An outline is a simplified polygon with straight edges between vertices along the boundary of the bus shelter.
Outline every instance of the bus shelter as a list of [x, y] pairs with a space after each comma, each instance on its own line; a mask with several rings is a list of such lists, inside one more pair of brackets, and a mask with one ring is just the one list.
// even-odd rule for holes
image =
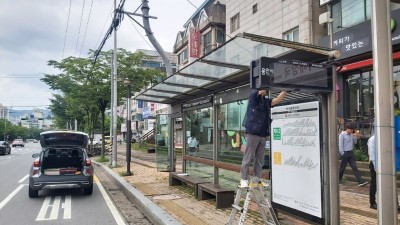
[[[272, 124], [273, 133], [265, 148], [266, 154], [262, 177], [265, 181], [272, 179], [271, 199], [274, 206], [312, 221], [326, 224], [339, 219], [339, 205], [337, 153], [336, 104], [336, 92], [331, 90], [336, 82], [336, 70], [333, 61], [341, 54], [336, 50], [246, 33], [241, 33], [207, 54], [196, 60], [160, 82], [136, 95], [133, 99], [166, 104], [170, 106], [170, 112], [166, 114], [157, 114], [156, 130], [156, 149], [157, 167], [159, 171], [181, 171], [225, 187], [235, 189], [240, 179], [240, 167], [243, 154], [240, 150], [245, 141], [242, 123], [247, 105], [247, 99], [252, 89], [267, 85], [270, 90], [270, 98], [274, 97], [282, 90], [291, 90], [282, 103], [273, 113], [272, 118], [277, 120]], [[282, 63], [291, 68], [300, 62], [309, 65], [320, 65], [327, 66], [328, 76], [321, 76], [330, 86], [325, 89], [309, 89], [305, 86], [296, 86], [297, 82], [280, 82], [276, 76], [273, 82], [262, 83], [263, 76], [255, 73], [265, 71], [265, 67], [260, 61], [262, 57], [267, 58], [269, 63]], [[294, 181], [287, 187], [287, 180], [280, 179], [285, 173], [295, 177], [300, 174], [307, 181], [310, 176], [314, 186], [308, 190], [317, 193], [312, 202], [306, 201], [296, 205], [292, 203], [302, 201], [295, 189], [306, 190], [309, 182]], [[310, 139], [301, 139], [291, 140], [287, 133], [293, 132], [294, 123], [307, 122], [307, 129], [313, 126], [315, 135]], [[285, 156], [293, 147], [302, 152], [311, 141], [313, 145], [312, 152], [303, 156], [299, 155]], [[183, 161], [182, 169], [175, 166], [176, 157], [182, 157]], [[308, 113], [297, 113], [304, 110], [312, 114], [311, 120], [307, 120], [303, 117]], [[292, 204], [285, 204], [286, 198], [291, 198]], [[302, 170], [311, 170], [317, 173], [303, 173]], [[292, 170], [282, 169], [283, 165], [290, 166]], [[269, 71], [278, 71], [278, 64]], [[289, 119], [281, 116], [290, 115]], [[289, 66], [283, 62], [290, 62]], [[290, 148], [283, 144], [290, 144]]]

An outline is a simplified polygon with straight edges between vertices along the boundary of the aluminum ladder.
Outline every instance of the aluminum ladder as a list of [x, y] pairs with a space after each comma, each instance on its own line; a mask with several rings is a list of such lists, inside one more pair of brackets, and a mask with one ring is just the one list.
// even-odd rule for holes
[[[262, 217], [264, 224], [269, 225], [280, 225], [280, 224], [273, 208], [269, 200], [266, 192], [268, 185], [265, 185], [259, 180], [255, 182], [252, 180], [249, 185], [249, 187], [241, 187], [239, 186], [236, 194], [234, 202], [232, 206], [233, 207], [227, 225], [233, 225], [235, 221], [236, 214], [240, 211], [240, 217], [237, 225], [243, 225], [245, 221], [246, 216], [252, 197], [258, 206], [260, 214]], [[247, 191], [246, 198], [242, 207], [240, 203], [243, 191]], [[267, 218], [267, 211], [269, 215], [271, 219]]]

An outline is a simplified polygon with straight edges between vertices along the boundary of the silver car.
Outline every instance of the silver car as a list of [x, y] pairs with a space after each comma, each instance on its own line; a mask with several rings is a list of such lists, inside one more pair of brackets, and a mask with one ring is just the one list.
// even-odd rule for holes
[[92, 163], [87, 154], [86, 149], [88, 142], [88, 136], [86, 133], [74, 131], [48, 131], [40, 133], [40, 143], [42, 147], [41, 152], [31, 155], [35, 159], [31, 167], [29, 175], [29, 197], [32, 198], [37, 197], [39, 190], [58, 189], [82, 188], [85, 195], [91, 195], [93, 191], [93, 177], [94, 171]]

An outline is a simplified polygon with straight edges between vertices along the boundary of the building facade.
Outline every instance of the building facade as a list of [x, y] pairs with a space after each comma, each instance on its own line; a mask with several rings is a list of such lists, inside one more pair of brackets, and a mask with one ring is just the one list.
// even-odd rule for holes
[[8, 119], [9, 111], [9, 109], [1, 104], [0, 105], [0, 118], [3, 119]]
[[[360, 0], [354, 1], [342, 0], [340, 1], [330, 2], [331, 13], [333, 20], [333, 48], [340, 50], [341, 56], [338, 60], [342, 65], [337, 77], [338, 104], [338, 122], [342, 130], [344, 123], [354, 123], [361, 133], [368, 138], [373, 133], [374, 110], [375, 106], [374, 99], [374, 81], [379, 75], [374, 74], [372, 58], [371, 6], [370, 0]], [[399, 97], [400, 89], [400, 75], [399, 71], [400, 67], [400, 28], [396, 25], [400, 23], [400, 3], [391, 2], [391, 26], [393, 57], [393, 81], [394, 91], [393, 95], [394, 101], [395, 115], [400, 115]], [[329, 40], [329, 36], [324, 36], [319, 41], [319, 45], [327, 47], [330, 45]]]

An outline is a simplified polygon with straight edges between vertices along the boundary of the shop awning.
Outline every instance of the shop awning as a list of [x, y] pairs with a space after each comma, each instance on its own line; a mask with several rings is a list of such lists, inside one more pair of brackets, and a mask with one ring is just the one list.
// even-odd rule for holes
[[246, 33], [240, 33], [219, 47], [181, 69], [169, 77], [136, 95], [133, 99], [152, 102], [156, 102], [173, 105], [201, 97], [217, 93], [221, 91], [249, 83], [249, 68], [251, 61], [258, 59], [262, 56], [319, 63], [326, 61], [330, 58], [335, 58], [339, 57], [339, 51], [331, 49], [262, 36]]

